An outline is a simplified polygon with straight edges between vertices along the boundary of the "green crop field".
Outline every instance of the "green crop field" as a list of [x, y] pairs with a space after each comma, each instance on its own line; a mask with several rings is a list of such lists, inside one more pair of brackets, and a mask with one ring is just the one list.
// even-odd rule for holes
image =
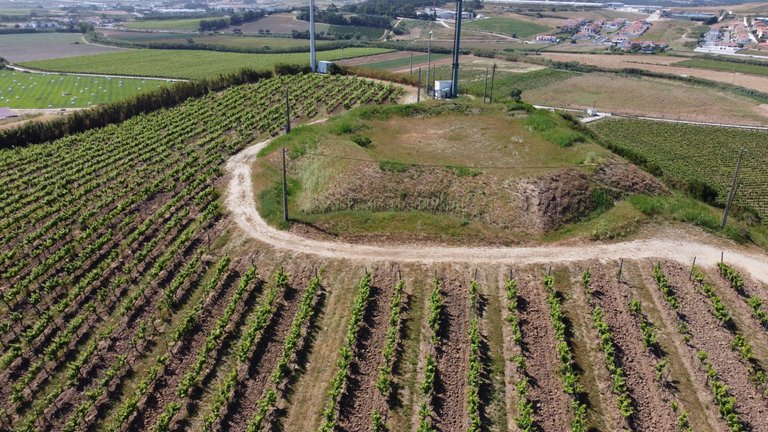
[[547, 31], [549, 27], [543, 26], [538, 24], [510, 18], [495, 17], [465, 23], [465, 28], [470, 29], [474, 29], [486, 31], [518, 37], [523, 38]]
[[43, 74], [34, 74], [10, 71], [0, 69], [0, 106], [7, 106], [13, 108], [77, 108], [112, 102], [124, 99], [142, 92], [155, 89], [166, 84], [164, 81], [152, 80], [67, 76]]
[[[105, 74], [120, 74], [140, 76], [174, 77], [196, 79], [234, 72], [242, 68], [271, 69], [277, 64], [309, 64], [309, 57], [307, 53], [284, 54], [252, 54], [189, 50], [132, 50], [109, 54], [32, 62], [24, 63], [28, 67], [51, 71], [98, 73]], [[351, 48], [343, 50], [344, 59], [383, 53], [391, 50], [375, 48]], [[335, 60], [341, 58], [341, 50], [319, 51], [317, 55], [318, 60]]]
[[[197, 35], [178, 33], [169, 33], [123, 32], [115, 32], [106, 34], [109, 39], [144, 44], [188, 44], [190, 39], [196, 44], [235, 49], [263, 49], [267, 47], [278, 49], [302, 47], [309, 49], [309, 41], [304, 39], [297, 39], [285, 37], [240, 36], [228, 35]], [[320, 48], [336, 43], [332, 41], [317, 41], [317, 47]]]
[[765, 150], [765, 144], [768, 139], [768, 133], [761, 131], [622, 119], [602, 121], [593, 124], [593, 128], [601, 138], [617, 146], [629, 149], [645, 157], [649, 162], [657, 164], [666, 174], [687, 181], [700, 181], [713, 187], [718, 193], [717, 201], [724, 204], [730, 186], [740, 147], [746, 150], [742, 165], [736, 202], [756, 209], [763, 218], [768, 217], [768, 175], [766, 169], [768, 165], [768, 154]]
[[[409, 66], [411, 60], [410, 56], [406, 57], [382, 61], [365, 65], [365, 67], [374, 69], [385, 70], [396, 69]], [[428, 58], [428, 54], [419, 54], [413, 56], [413, 63], [414, 65], [427, 62]], [[434, 61], [449, 57], [449, 54], [431, 54], [431, 60]]]
[[704, 69], [742, 73], [746, 74], [761, 75], [768, 76], [768, 64], [763, 65], [733, 62], [707, 59], [700, 59], [689, 59], [675, 64], [675, 66], [681, 66]]
[[192, 19], [181, 19], [159, 20], [146, 20], [126, 22], [125, 26], [127, 28], [150, 30], [185, 30], [194, 31], [198, 30], [201, 19], [200, 18]]

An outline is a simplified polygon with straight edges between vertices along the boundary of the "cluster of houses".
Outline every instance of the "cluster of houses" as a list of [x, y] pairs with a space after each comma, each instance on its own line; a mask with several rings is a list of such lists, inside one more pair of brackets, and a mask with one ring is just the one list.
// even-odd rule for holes
[[[436, 19], [452, 21], [456, 21], [457, 12], [454, 10], [445, 9], [434, 7], [428, 7], [421, 10], [417, 11], [417, 16], [421, 18], [430, 18], [434, 17]], [[468, 20], [474, 18], [473, 14], [472, 12], [464, 11], [462, 14], [462, 20]]]
[[739, 22], [732, 25], [711, 28], [704, 36], [703, 44], [695, 49], [696, 52], [701, 52], [717, 54], [732, 54], [744, 48], [757, 40], [749, 27], [746, 23]]
[[752, 29], [757, 38], [762, 39], [768, 39], [768, 23], [765, 22], [768, 21], [768, 18], [765, 18], [766, 21], [757, 19], [753, 20]]
[[[559, 27], [562, 33], [572, 33], [571, 40], [580, 41], [590, 41], [597, 45], [608, 45], [623, 50], [647, 53], [653, 53], [665, 49], [666, 46], [650, 41], [640, 41], [634, 40], [641, 36], [650, 28], [651, 24], [645, 21], [629, 21], [625, 19], [603, 20], [590, 21], [583, 18], [573, 18], [564, 21]], [[559, 43], [561, 38], [551, 35], [541, 35], [536, 37], [534, 41], [540, 43]]]
[[637, 21], [629, 22], [624, 19], [617, 19], [608, 21], [604, 20], [590, 21], [583, 18], [575, 18], [566, 20], [559, 26], [562, 32], [567, 33], [572, 33], [575, 40], [598, 40], [602, 43], [606, 38], [601, 36], [602, 32], [615, 32], [616, 36], [631, 38], [636, 38], [643, 34], [650, 28], [651, 24], [645, 21]]

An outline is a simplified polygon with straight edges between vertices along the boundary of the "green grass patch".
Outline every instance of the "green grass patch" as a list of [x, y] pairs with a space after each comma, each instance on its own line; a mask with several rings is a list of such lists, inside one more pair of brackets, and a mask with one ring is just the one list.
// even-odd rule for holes
[[157, 80], [125, 79], [93, 77], [83, 77], [18, 72], [9, 70], [0, 70], [0, 106], [23, 109], [42, 108], [80, 108], [122, 100], [143, 92], [150, 91], [168, 84]]
[[526, 120], [526, 124], [535, 131], [540, 132], [545, 139], [554, 144], [564, 147], [569, 147], [577, 143], [586, 141], [586, 137], [582, 134], [568, 127], [563, 120], [548, 112], [539, 110], [532, 113]]
[[764, 248], [768, 246], [768, 226], [762, 225], [750, 225], [732, 218], [724, 229], [720, 228], [722, 217], [722, 210], [712, 207], [692, 198], [679, 193], [669, 196], [657, 196], [637, 195], [628, 198], [628, 202], [643, 214], [650, 217], [659, 216], [675, 221], [693, 224], [709, 232], [717, 234], [740, 243], [752, 242]]
[[680, 66], [703, 69], [722, 71], [734, 72], [764, 76], [768, 76], [768, 63], [764, 64], [754, 64], [739, 62], [735, 62], [707, 59], [701, 59], [695, 58], [673, 64], [676, 66]]
[[194, 19], [179, 19], [157, 20], [143, 20], [129, 21], [123, 25], [127, 28], [145, 30], [179, 30], [196, 31], [199, 29], [201, 18]]
[[[511, 90], [518, 89], [523, 91], [522, 99], [525, 99], [525, 92], [545, 87], [551, 84], [571, 78], [579, 74], [569, 71], [550, 69], [549, 68], [520, 73], [497, 70], [494, 81], [493, 90], [494, 102], [510, 99]], [[460, 69], [459, 92], [482, 98], [484, 93], [486, 69], [464, 67]], [[450, 66], [441, 66], [436, 69], [436, 79], [450, 79], [451, 73]], [[491, 77], [489, 73], [487, 91], [490, 92]]]
[[549, 27], [534, 23], [505, 17], [492, 17], [484, 19], [467, 22], [464, 28], [481, 30], [511, 36], [515, 36], [519, 38], [526, 38], [530, 36], [550, 30]]
[[[243, 68], [250, 68], [260, 70], [268, 70], [279, 64], [309, 64], [309, 56], [305, 53], [279, 54], [253, 54], [190, 50], [169, 50], [139, 49], [98, 55], [38, 61], [23, 63], [28, 67], [51, 71], [97, 73], [198, 79], [234, 72]], [[350, 58], [385, 53], [391, 50], [376, 48], [350, 48], [343, 50], [344, 58]], [[336, 60], [341, 58], [341, 50], [331, 50], [316, 53], [318, 60]]]

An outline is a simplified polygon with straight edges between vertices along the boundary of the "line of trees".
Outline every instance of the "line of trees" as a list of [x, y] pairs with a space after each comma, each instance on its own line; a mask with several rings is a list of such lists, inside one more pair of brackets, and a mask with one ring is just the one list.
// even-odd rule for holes
[[[339, 12], [338, 8], [332, 5], [325, 11], [320, 10], [316, 11], [314, 17], [316, 22], [325, 23], [333, 25], [367, 27], [371, 27], [387, 29], [391, 29], [391, 19], [389, 16], [370, 14], [362, 14], [346, 16]], [[309, 11], [307, 7], [307, 10], [303, 10], [299, 13], [297, 18], [305, 21], [309, 21]]]
[[242, 13], [234, 13], [227, 17], [204, 19], [200, 21], [199, 28], [201, 32], [220, 30], [232, 26], [237, 26], [249, 22], [255, 21], [265, 16], [265, 12], [261, 10], [249, 10]]

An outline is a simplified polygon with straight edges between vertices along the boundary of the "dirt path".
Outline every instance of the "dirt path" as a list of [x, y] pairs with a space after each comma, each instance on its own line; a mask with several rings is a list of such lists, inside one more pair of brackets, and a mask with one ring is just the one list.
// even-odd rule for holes
[[[572, 262], [592, 259], [605, 260], [625, 257], [634, 259], [651, 258], [663, 258], [682, 263], [690, 263], [695, 255], [700, 265], [711, 266], [717, 262], [724, 248], [711, 243], [706, 243], [680, 235], [644, 239], [618, 243], [604, 244], [588, 243], [576, 245], [557, 245], [530, 247], [449, 247], [406, 244], [390, 245], [363, 245], [308, 239], [293, 233], [279, 230], [269, 225], [257, 211], [254, 196], [251, 167], [259, 152], [270, 143], [271, 139], [256, 144], [233, 156], [227, 163], [227, 171], [231, 174], [224, 203], [231, 213], [233, 219], [246, 235], [277, 248], [328, 258], [367, 262], [388, 261], [433, 263], [446, 262], [513, 264], [519, 265], [552, 262]], [[768, 283], [768, 255], [730, 249], [725, 252], [726, 261], [749, 270], [753, 278]]]

